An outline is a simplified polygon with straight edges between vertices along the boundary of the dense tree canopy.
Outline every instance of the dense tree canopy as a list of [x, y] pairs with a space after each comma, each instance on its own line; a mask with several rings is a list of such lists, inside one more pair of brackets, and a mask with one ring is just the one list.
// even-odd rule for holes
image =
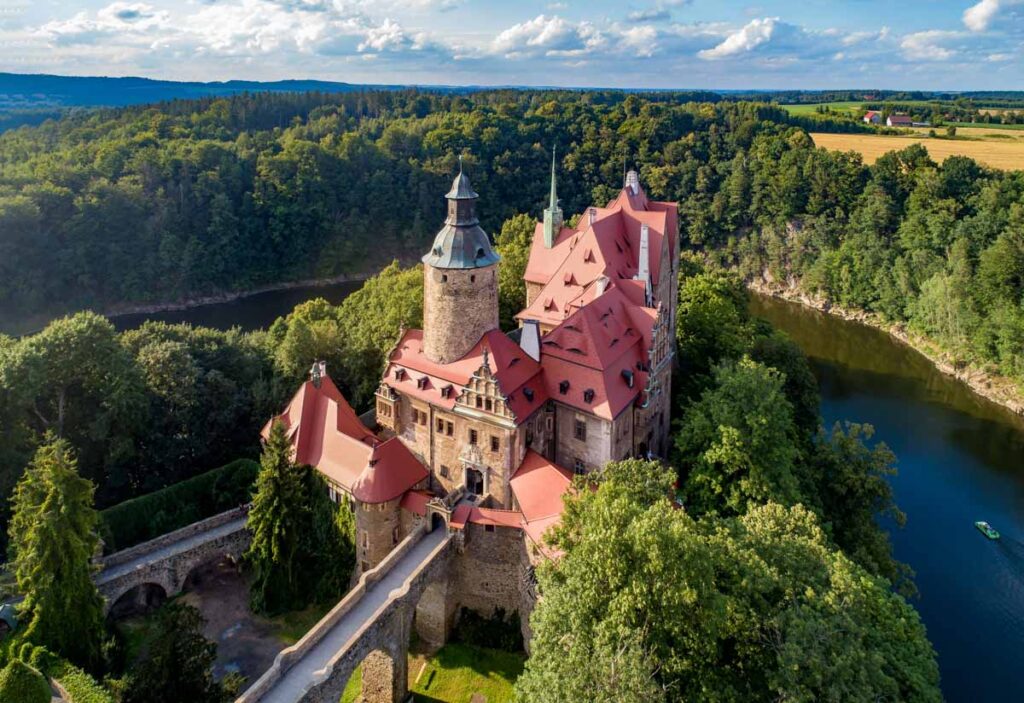
[[121, 703], [179, 703], [186, 700], [195, 703], [227, 703], [235, 698], [235, 681], [229, 681], [227, 686], [213, 679], [212, 667], [216, 658], [216, 645], [203, 637], [202, 628], [204, 623], [201, 612], [186, 603], [174, 602], [165, 605], [158, 611], [153, 634], [148, 640], [145, 655], [128, 677]]
[[538, 571], [541, 596], [532, 617], [531, 657], [516, 690], [521, 701], [752, 701], [941, 700], [935, 656], [917, 614], [882, 578], [873, 576], [833, 547], [813, 514], [799, 505], [789, 508], [770, 502], [735, 518], [694, 518], [668, 501], [672, 477], [656, 465], [632, 461], [606, 467], [597, 491], [581, 490], [571, 499], [552, 541], [565, 555]]

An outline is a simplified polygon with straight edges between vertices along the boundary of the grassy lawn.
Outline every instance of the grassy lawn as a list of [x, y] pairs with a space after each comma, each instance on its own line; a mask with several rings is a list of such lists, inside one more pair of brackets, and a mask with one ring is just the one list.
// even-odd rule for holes
[[315, 604], [302, 610], [290, 612], [269, 619], [270, 623], [278, 629], [276, 635], [286, 646], [291, 646], [304, 636], [314, 625], [322, 619], [336, 603], [328, 603], [324, 604]]
[[[494, 650], [456, 643], [450, 643], [434, 653], [427, 654], [411, 651], [409, 665], [410, 690], [416, 703], [468, 703], [475, 692], [482, 694], [489, 703], [509, 703], [512, 699], [513, 684], [522, 672], [526, 658], [525, 654]], [[357, 669], [348, 683], [338, 703], [353, 703], [361, 693], [361, 670]]]
[[451, 643], [443, 647], [427, 659], [426, 666], [422, 671], [410, 671], [410, 677], [418, 675], [418, 680], [410, 687], [417, 703], [468, 703], [474, 693], [481, 693], [489, 703], [506, 703], [512, 700], [513, 684], [522, 672], [526, 658], [524, 654], [493, 650], [455, 643]]

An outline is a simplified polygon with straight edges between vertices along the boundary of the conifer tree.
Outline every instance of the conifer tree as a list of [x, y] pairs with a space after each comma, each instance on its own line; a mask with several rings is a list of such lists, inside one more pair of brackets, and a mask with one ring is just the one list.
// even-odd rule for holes
[[303, 517], [301, 473], [292, 460], [292, 447], [282, 423], [276, 421], [265, 444], [261, 460], [261, 469], [257, 478], [256, 491], [247, 521], [253, 539], [245, 557], [255, 572], [251, 593], [251, 604], [255, 612], [278, 612], [292, 600], [296, 591], [295, 559], [301, 534]]
[[265, 445], [252, 509], [249, 515], [249, 527], [254, 537], [246, 557], [255, 574], [251, 595], [252, 608], [257, 612], [275, 613], [337, 598], [345, 591], [355, 562], [353, 517], [347, 505], [340, 510], [330, 501], [324, 481], [312, 467], [293, 464], [291, 444], [281, 423], [275, 423]]
[[91, 561], [98, 544], [96, 532], [97, 514], [93, 506], [93, 484], [78, 475], [76, 461], [66, 440], [49, 437], [39, 449], [16, 488], [13, 500], [13, 515], [10, 526], [10, 554], [19, 591], [26, 596], [20, 608], [25, 623], [24, 638], [42, 645], [84, 667], [91, 667], [98, 662], [103, 628], [102, 601], [92, 580], [93, 567]]

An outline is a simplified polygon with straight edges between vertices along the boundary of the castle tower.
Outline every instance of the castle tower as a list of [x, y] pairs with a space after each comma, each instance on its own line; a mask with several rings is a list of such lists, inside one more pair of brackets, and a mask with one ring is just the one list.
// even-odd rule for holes
[[556, 169], [555, 151], [553, 147], [552, 154], [551, 176], [549, 206], [543, 210], [544, 243], [546, 248], [552, 248], [563, 224], [563, 213], [559, 205], [556, 189]]
[[463, 357], [480, 339], [485, 332], [498, 328], [497, 264], [500, 258], [492, 249], [489, 237], [481, 228], [475, 211], [478, 195], [471, 188], [468, 177], [463, 173], [460, 160], [460, 170], [447, 194], [448, 212], [444, 227], [439, 231], [429, 252], [424, 257], [424, 317], [423, 346], [426, 356], [436, 363], [449, 363]]

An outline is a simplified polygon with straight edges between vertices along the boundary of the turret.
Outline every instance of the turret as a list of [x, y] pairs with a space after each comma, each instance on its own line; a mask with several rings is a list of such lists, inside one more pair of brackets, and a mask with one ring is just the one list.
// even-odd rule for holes
[[424, 269], [424, 320], [423, 351], [432, 362], [445, 364], [460, 359], [489, 331], [498, 328], [497, 265], [500, 258], [492, 249], [489, 237], [481, 228], [476, 213], [476, 201], [479, 196], [473, 191], [468, 178], [463, 172], [460, 157], [460, 170], [447, 194], [448, 212], [444, 227], [439, 231], [429, 252], [423, 257]]
[[546, 248], [552, 248], [563, 224], [563, 214], [558, 202], [556, 187], [556, 164], [555, 151], [553, 147], [552, 154], [551, 175], [549, 205], [543, 210], [544, 243]]

